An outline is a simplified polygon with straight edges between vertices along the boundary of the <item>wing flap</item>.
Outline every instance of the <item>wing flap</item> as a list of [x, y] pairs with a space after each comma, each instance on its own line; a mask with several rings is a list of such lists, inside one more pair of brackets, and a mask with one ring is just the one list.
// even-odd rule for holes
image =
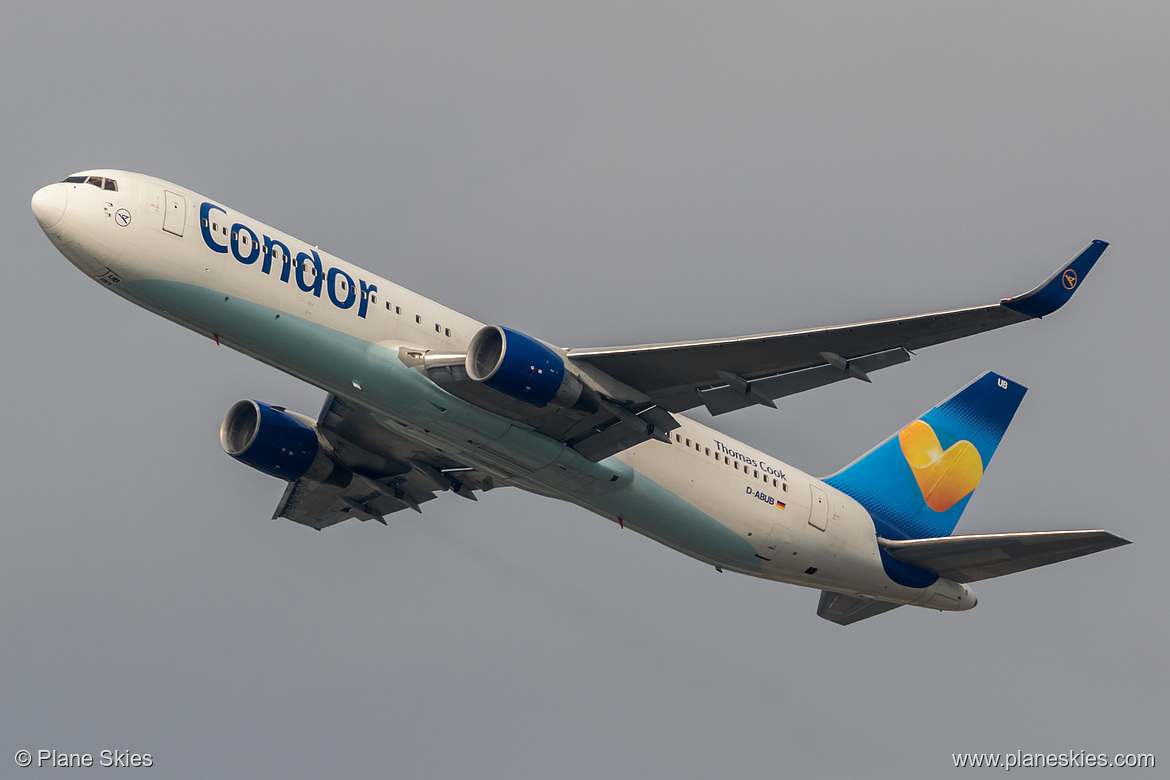
[[899, 561], [956, 582], [972, 582], [1001, 576], [1090, 554], [1131, 543], [1125, 539], [1103, 530], [1079, 530], [973, 535], [901, 540], [878, 538], [880, 546]]
[[762, 403], [761, 397], [772, 400], [819, 387], [854, 376], [865, 375], [869, 372], [910, 360], [910, 355], [904, 348], [898, 347], [844, 362], [844, 365], [827, 364], [746, 381], [746, 388], [741, 389], [729, 384], [698, 390], [699, 398], [713, 416]]

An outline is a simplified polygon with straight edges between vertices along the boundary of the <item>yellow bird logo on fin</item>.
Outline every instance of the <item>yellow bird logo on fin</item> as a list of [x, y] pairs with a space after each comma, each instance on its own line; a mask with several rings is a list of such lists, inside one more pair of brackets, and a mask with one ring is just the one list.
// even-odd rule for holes
[[916, 420], [899, 432], [899, 443], [927, 505], [936, 512], [945, 512], [969, 494], [979, 485], [983, 472], [983, 464], [977, 448], [968, 440], [960, 440], [944, 451], [934, 431], [929, 424], [921, 420]]

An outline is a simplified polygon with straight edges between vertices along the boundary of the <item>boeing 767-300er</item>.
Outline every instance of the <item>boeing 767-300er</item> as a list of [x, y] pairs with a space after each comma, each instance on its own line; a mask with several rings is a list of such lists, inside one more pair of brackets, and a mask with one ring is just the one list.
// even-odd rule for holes
[[329, 394], [317, 419], [251, 399], [229, 408], [219, 435], [229, 455], [288, 484], [274, 514], [319, 530], [350, 518], [385, 522], [386, 514], [419, 507], [444, 490], [475, 501], [475, 492], [507, 485], [572, 502], [717, 568], [822, 590], [817, 614], [844, 625], [908, 604], [948, 611], [969, 610], [977, 601], [968, 584], [1128, 543], [1103, 529], [951, 536], [1025, 392], [1023, 385], [988, 371], [841, 471], [820, 480], [681, 414], [702, 405], [714, 416], [757, 404], [775, 408], [775, 399], [905, 362], [916, 349], [1051, 314], [1069, 299], [1108, 245], [1096, 240], [1033, 291], [988, 305], [857, 324], [735, 338], [602, 348], [561, 348], [507, 327], [482, 324], [179, 185], [117, 169], [81, 172], [37, 191], [31, 209], [48, 238], [69, 261], [109, 290], [172, 321], [320, 387]]

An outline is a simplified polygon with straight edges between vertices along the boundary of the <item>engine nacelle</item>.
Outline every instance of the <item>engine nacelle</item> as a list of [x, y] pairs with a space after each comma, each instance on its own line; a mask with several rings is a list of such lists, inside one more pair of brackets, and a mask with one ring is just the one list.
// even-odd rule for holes
[[223, 449], [232, 457], [260, 471], [290, 482], [302, 478], [343, 487], [348, 485], [353, 475], [349, 469], [331, 458], [321, 443], [314, 425], [282, 408], [251, 400], [241, 400], [230, 408], [221, 425], [220, 438]]
[[545, 344], [515, 330], [498, 326], [484, 326], [472, 338], [466, 357], [465, 367], [470, 378], [519, 400], [541, 407], [550, 403], [571, 409], [581, 401], [584, 388], [580, 380], [566, 370], [562, 356]]

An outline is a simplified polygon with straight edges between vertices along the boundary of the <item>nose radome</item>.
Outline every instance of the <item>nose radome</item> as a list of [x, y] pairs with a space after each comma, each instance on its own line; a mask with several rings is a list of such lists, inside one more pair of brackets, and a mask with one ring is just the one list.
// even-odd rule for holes
[[35, 193], [32, 199], [32, 210], [38, 222], [43, 229], [48, 229], [57, 223], [63, 215], [68, 201], [68, 189], [65, 184], [55, 183], [42, 188]]

